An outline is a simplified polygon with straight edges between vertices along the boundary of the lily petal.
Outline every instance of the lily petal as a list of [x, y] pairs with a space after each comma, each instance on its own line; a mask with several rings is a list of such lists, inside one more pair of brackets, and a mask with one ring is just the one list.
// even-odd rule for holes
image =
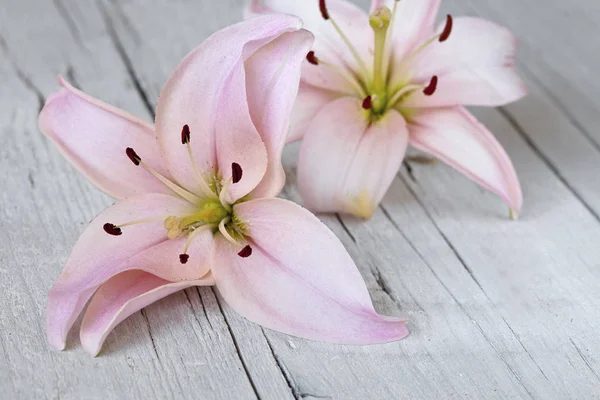
[[408, 133], [405, 121], [397, 111], [390, 109], [382, 119], [371, 123], [362, 108], [359, 100], [352, 98], [341, 98], [327, 105], [317, 115], [309, 127], [302, 143], [298, 163], [298, 186], [306, 206], [314, 212], [344, 212], [367, 218], [371, 216], [383, 197], [402, 163], [408, 143]]
[[[416, 59], [411, 68], [414, 73], [413, 81], [418, 82], [428, 82], [434, 74], [440, 79], [435, 94], [431, 96], [425, 96], [420, 90], [410, 97], [402, 104], [408, 107], [434, 107], [460, 105], [500, 106], [518, 100], [527, 94], [527, 89], [515, 71], [515, 61], [517, 50], [517, 40], [509, 30], [492, 22], [477, 18], [464, 17], [455, 19], [452, 33], [446, 42], [434, 42]], [[437, 30], [442, 31], [443, 26]]]
[[54, 142], [65, 157], [85, 176], [101, 190], [111, 196], [120, 199], [136, 194], [151, 193], [171, 193], [168, 189], [146, 170], [133, 165], [125, 153], [126, 147], [134, 147], [146, 163], [164, 175], [170, 177], [161, 157], [156, 140], [153, 126], [123, 111], [102, 102], [73, 87], [60, 76], [59, 83], [65, 88], [50, 97], [41, 112], [39, 118], [40, 130]]
[[[360, 71], [360, 66], [354, 58], [338, 32], [334, 28], [332, 22], [324, 19], [320, 12], [318, 0], [291, 1], [287, 0], [252, 0], [245, 14], [248, 17], [269, 13], [282, 13], [295, 15], [301, 18], [304, 23], [304, 27], [315, 35], [315, 42], [313, 48], [318, 58], [340, 67], [347, 66], [355, 71]], [[372, 63], [373, 32], [369, 25], [368, 17], [364, 11], [350, 2], [342, 0], [327, 0], [327, 9], [330, 16], [337, 23], [366, 65], [370, 67]], [[303, 67], [302, 76], [303, 82], [329, 90], [341, 93], [353, 93], [354, 89], [334, 71], [327, 67], [321, 65], [315, 66], [305, 62]]]
[[522, 194], [520, 185], [516, 172], [510, 159], [495, 137], [463, 107], [432, 109], [420, 111], [415, 114], [409, 124], [411, 146], [430, 154], [456, 169], [485, 188], [501, 196], [513, 211], [518, 214], [522, 205]]
[[359, 344], [387, 342], [404, 338], [408, 333], [403, 319], [381, 317], [375, 311], [361, 275], [341, 243], [330, 230], [308, 211], [289, 201], [274, 198], [254, 200], [236, 205], [235, 212], [247, 225], [252, 251], [248, 258], [238, 255], [239, 249], [221, 237], [216, 238], [212, 264], [217, 287], [229, 305], [246, 318], [271, 329], [304, 338], [336, 343]]
[[178, 282], [173, 283], [143, 271], [137, 270], [131, 270], [115, 276], [109, 280], [100, 287], [87, 307], [82, 323], [80, 333], [81, 342], [85, 350], [95, 357], [99, 353], [104, 342], [109, 333], [120, 323], [128, 317], [143, 308], [178, 291], [194, 286], [209, 286], [214, 285], [214, 280], [210, 274], [198, 280]]
[[[266, 167], [266, 152], [264, 145], [253, 124], [248, 110], [243, 67], [243, 62], [261, 47], [285, 33], [299, 30], [302, 22], [294, 16], [272, 15], [254, 19], [233, 25], [215, 33], [188, 55], [176, 69], [162, 90], [157, 107], [156, 125], [159, 144], [172, 175], [185, 187], [201, 193], [186, 148], [181, 142], [181, 133], [184, 125], [188, 125], [191, 134], [190, 143], [195, 160], [201, 172], [228, 178], [231, 174], [231, 159], [236, 154], [256, 154], [258, 158], [264, 157], [264, 161], [243, 165], [245, 178], [232, 192], [237, 192], [250, 186], [250, 190], [260, 182], [259, 178], [252, 187], [250, 176], [264, 175]], [[255, 173], [250, 168], [263, 169]]]
[[289, 135], [286, 142], [289, 143], [302, 139], [312, 121], [319, 111], [327, 104], [335, 100], [339, 95], [334, 92], [327, 91], [304, 83], [301, 83], [294, 107], [292, 113]]
[[392, 9], [395, 1], [397, 8], [392, 34], [393, 46], [393, 55], [396, 65], [400, 65], [405, 57], [418, 45], [432, 36], [436, 17], [442, 0], [403, 0], [399, 1], [389, 0], [385, 3]]
[[58, 349], [63, 349], [68, 331], [88, 300], [99, 286], [113, 276], [130, 269], [140, 269], [171, 281], [193, 280], [205, 275], [209, 268], [206, 257], [212, 245], [212, 234], [207, 230], [207, 236], [198, 235], [194, 240], [188, 252], [190, 256], [187, 265], [180, 264], [179, 254], [183, 252], [185, 239], [167, 240], [163, 219], [124, 227], [120, 236], [111, 236], [103, 230], [104, 223], [113, 223], [118, 224], [141, 219], [165, 215], [185, 215], [194, 211], [190, 204], [173, 196], [161, 194], [147, 194], [122, 200], [106, 210], [93, 220], [83, 233], [76, 244], [60, 276], [50, 292], [47, 310], [47, 332], [50, 344]]
[[301, 64], [313, 43], [314, 39], [313, 35], [307, 31], [301, 30], [297, 32], [284, 34], [270, 43], [262, 47], [245, 62], [246, 78], [246, 88], [248, 95], [248, 103], [252, 119], [265, 144], [268, 154], [268, 166], [264, 177], [260, 184], [252, 191], [252, 197], [272, 197], [278, 195], [285, 183], [285, 174], [281, 162], [281, 154], [289, 131], [291, 114], [297, 94], [300, 80]]

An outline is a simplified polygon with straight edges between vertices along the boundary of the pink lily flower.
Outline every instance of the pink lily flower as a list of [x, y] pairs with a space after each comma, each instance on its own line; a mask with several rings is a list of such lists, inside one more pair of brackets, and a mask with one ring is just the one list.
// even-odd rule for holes
[[403, 338], [408, 333], [404, 320], [377, 315], [359, 271], [337, 237], [311, 213], [290, 201], [274, 198], [284, 186], [285, 177], [280, 158], [300, 80], [301, 64], [314, 39], [309, 32], [301, 29], [301, 21], [294, 16], [271, 15], [234, 25], [217, 32], [186, 57], [166, 83], [159, 99], [155, 127], [89, 96], [60, 80], [64, 89], [50, 97], [40, 115], [40, 128], [69, 160], [100, 189], [120, 200], [93, 220], [81, 236], [49, 296], [47, 312], [47, 335], [52, 346], [64, 350], [67, 333], [89, 300], [79, 334], [84, 348], [96, 356], [110, 331], [132, 313], [169, 294], [193, 286], [216, 285], [228, 304], [248, 319], [269, 328], [300, 337], [329, 342], [355, 344], [387, 342]]
[[442, 0], [372, 0], [370, 16], [351, 3], [341, 0], [253, 0], [246, 12], [247, 17], [273, 12], [282, 12], [299, 16], [317, 39], [303, 67], [299, 96], [295, 105], [289, 141], [303, 138], [298, 163], [298, 186], [306, 206], [316, 212], [343, 212], [369, 218], [378, 206], [402, 163], [408, 144], [443, 161], [501, 197], [510, 207], [512, 216], [517, 217], [522, 205], [522, 193], [516, 173], [510, 159], [492, 134], [465, 109], [464, 105], [496, 106], [515, 101], [527, 93], [514, 68], [517, 41], [507, 29], [478, 18], [448, 18], [436, 30], [433, 25]]

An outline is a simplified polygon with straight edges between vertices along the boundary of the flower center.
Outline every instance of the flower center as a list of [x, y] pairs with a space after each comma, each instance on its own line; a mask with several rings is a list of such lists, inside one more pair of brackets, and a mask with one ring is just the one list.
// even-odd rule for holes
[[339, 75], [352, 87], [353, 95], [361, 99], [363, 107], [372, 121], [382, 117], [387, 110], [394, 108], [404, 114], [408, 110], [403, 110], [402, 103], [412, 94], [420, 91], [427, 96], [432, 96], [436, 91], [438, 84], [438, 76], [432, 76], [428, 82], [413, 82], [408, 70], [410, 63], [430, 45], [436, 41], [443, 42], [448, 39], [452, 30], [453, 22], [452, 17], [448, 15], [446, 21], [446, 25], [441, 33], [435, 35], [415, 49], [398, 65], [393, 65], [393, 43], [392, 39], [398, 6], [398, 0], [394, 2], [393, 11], [385, 6], [377, 8], [369, 17], [369, 23], [374, 33], [373, 67], [369, 69], [355, 48], [328, 11], [325, 0], [319, 0], [320, 12], [324, 19], [330, 21], [342, 39], [359, 66], [359, 70], [355, 71], [347, 66], [339, 67], [317, 57], [314, 51], [308, 52], [307, 61], [314, 65], [322, 65], [333, 70]]
[[118, 225], [109, 222], [104, 225], [104, 231], [108, 234], [115, 236], [122, 235], [122, 228], [138, 224], [163, 220], [168, 239], [172, 240], [187, 237], [186, 241], [178, 260], [183, 264], [187, 263], [189, 259], [188, 249], [196, 236], [202, 232], [209, 230], [214, 234], [220, 233], [224, 238], [240, 248], [239, 256], [245, 258], [252, 254], [252, 249], [249, 245], [243, 246], [242, 244], [247, 236], [246, 224], [235, 215], [233, 206], [246, 200], [241, 199], [231, 205], [227, 200], [228, 187], [241, 181], [243, 174], [243, 169], [238, 163], [234, 162], [231, 167], [231, 178], [225, 181], [216, 173], [207, 180], [205, 175], [201, 173], [196, 164], [190, 144], [191, 133], [188, 125], [184, 125], [181, 134], [181, 143], [187, 146], [188, 154], [196, 176], [202, 195], [197, 195], [166, 178], [144, 162], [140, 156], [131, 148], [126, 148], [126, 154], [135, 166], [142, 166], [176, 194], [194, 205], [195, 211], [185, 215], [163, 215], [122, 223]]

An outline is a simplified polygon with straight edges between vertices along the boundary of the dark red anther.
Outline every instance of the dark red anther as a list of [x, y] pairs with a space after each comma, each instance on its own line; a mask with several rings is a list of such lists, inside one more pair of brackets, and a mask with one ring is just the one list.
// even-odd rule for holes
[[318, 59], [316, 56], [314, 51], [309, 51], [306, 57], [306, 58], [310, 64], [317, 65], [319, 64], [319, 60]]
[[370, 110], [372, 107], [372, 98], [369, 94], [363, 101], [362, 104], [362, 108], [366, 110]]
[[443, 42], [447, 40], [449, 37], [452, 31], [453, 25], [453, 19], [451, 15], [447, 15], [446, 23], [443, 31], [439, 38], [439, 42]]
[[184, 125], [182, 129], [181, 138], [182, 144], [186, 145], [185, 144], [189, 143], [190, 139], [190, 129], [188, 125]]
[[104, 230], [107, 234], [115, 236], [118, 236], [122, 234], [122, 230], [117, 226], [113, 224], [109, 223], [105, 223], [103, 227]]
[[438, 82], [438, 77], [434, 75], [431, 79], [430, 83], [429, 84], [423, 91], [424, 94], [428, 96], [430, 96], [434, 94], [436, 90]]
[[234, 184], [239, 182], [242, 178], [243, 172], [241, 166], [237, 163], [233, 162], [235, 163], [232, 163], [232, 181]]
[[252, 253], [252, 249], [250, 245], [246, 245], [238, 254], [240, 257], [245, 258], [249, 257]]
[[181, 264], [185, 264], [187, 263], [189, 259], [189, 255], [187, 254], [181, 254], [180, 253], [179, 258]]
[[319, 8], [322, 16], [325, 20], [329, 20], [329, 14], [327, 9], [325, 0], [319, 0]]
[[133, 149], [128, 147], [126, 150], [126, 153], [129, 158], [136, 166], [140, 164], [141, 159]]

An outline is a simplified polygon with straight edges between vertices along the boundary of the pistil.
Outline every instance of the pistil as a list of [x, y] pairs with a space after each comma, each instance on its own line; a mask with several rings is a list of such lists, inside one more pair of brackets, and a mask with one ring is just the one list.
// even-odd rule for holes
[[378, 95], [385, 90], [386, 82], [386, 78], [383, 74], [383, 69], [385, 53], [385, 48], [388, 30], [392, 17], [392, 13], [389, 8], [384, 6], [377, 9], [369, 18], [369, 22], [374, 32], [375, 43], [374, 58], [374, 65], [373, 88], [374, 92]]

